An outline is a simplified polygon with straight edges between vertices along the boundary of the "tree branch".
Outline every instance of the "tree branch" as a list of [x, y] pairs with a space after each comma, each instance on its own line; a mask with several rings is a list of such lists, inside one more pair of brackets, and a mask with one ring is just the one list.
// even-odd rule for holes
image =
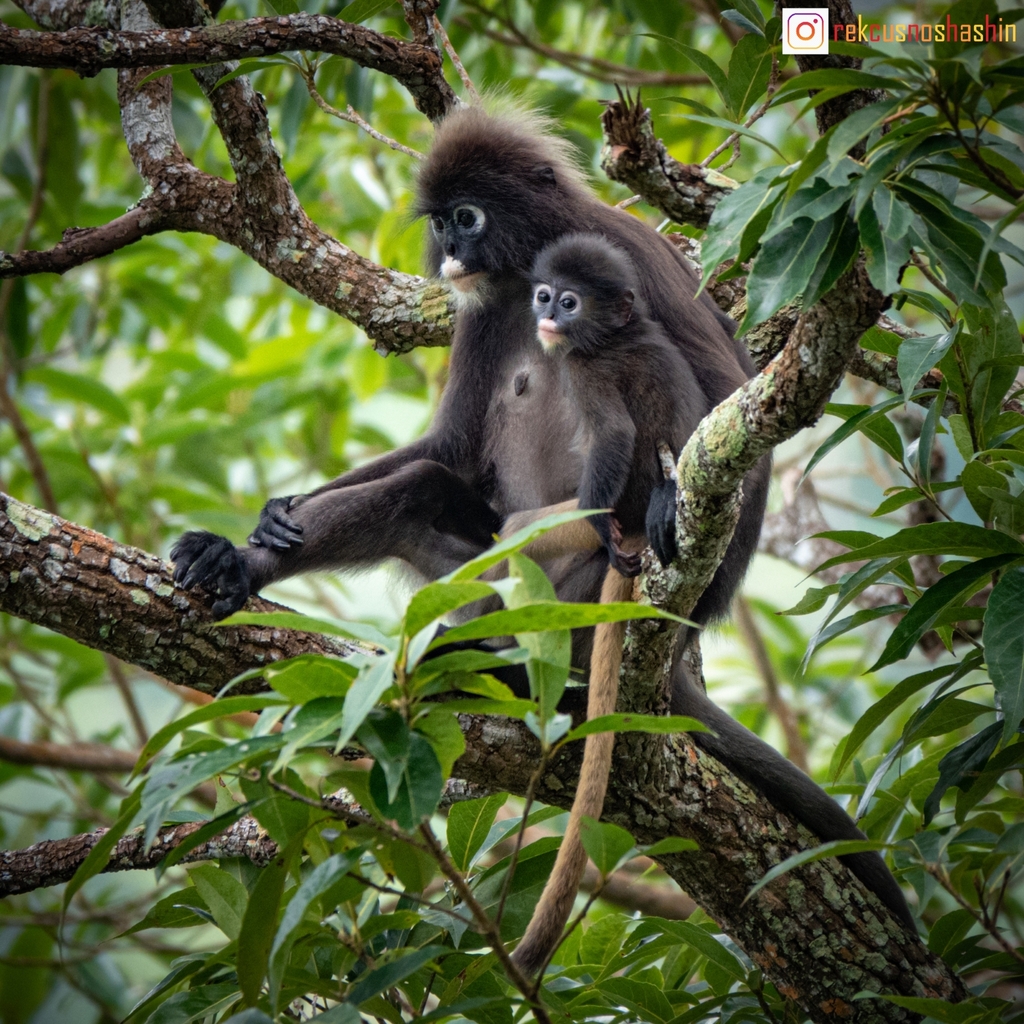
[[[809, 864], [764, 889], [741, 909], [736, 895], [747, 892], [778, 860], [818, 842], [682, 737], [625, 734], [619, 738], [605, 814], [645, 844], [672, 834], [697, 840], [700, 851], [662, 859], [667, 872], [772, 976], [822, 1021], [830, 1019], [818, 1004], [838, 997], [858, 1020], [910, 1020], [903, 1010], [852, 1000], [861, 989], [961, 998], [964, 992], [954, 974], [904, 930], [838, 860]], [[174, 587], [166, 562], [4, 496], [0, 496], [0, 610], [49, 628], [178, 683], [215, 693], [234, 675], [301, 652], [342, 656], [353, 647], [322, 636], [256, 627], [219, 627], [211, 623], [202, 598]], [[523, 796], [536, 767], [537, 739], [518, 720], [460, 715], [467, 748], [453, 773], [472, 785]], [[537, 797], [549, 805], [570, 806], [583, 744], [572, 744], [552, 760], [538, 786]], [[40, 880], [38, 859], [9, 853], [0, 876], [22, 891], [60, 879]], [[252, 692], [264, 688], [260, 680], [249, 679], [231, 692]], [[280, 606], [250, 598], [249, 610], [272, 610]], [[787, 377], [776, 385], [781, 392], [801, 385]], [[121, 851], [118, 863], [128, 865], [129, 855]]]
[[[170, 681], [214, 695], [239, 673], [312, 651], [342, 658], [356, 649], [353, 645], [327, 637], [259, 627], [220, 627], [211, 622], [206, 600], [192, 591], [183, 591], [174, 584], [168, 562], [0, 494], [0, 610], [51, 629], [82, 643], [147, 669]], [[249, 679], [232, 689], [233, 693], [259, 692], [267, 688], [261, 679]], [[254, 597], [245, 607], [259, 611], [283, 610], [282, 606]]]
[[56, 768], [73, 771], [96, 772], [130, 772], [135, 766], [137, 754], [101, 744], [84, 743], [60, 744], [47, 741], [24, 742], [0, 736], [0, 760], [15, 764]]
[[22, 31], [0, 23], [0, 63], [35, 67], [68, 68], [87, 78], [106, 68], [151, 68], [162, 65], [223, 62], [300, 50], [316, 51], [345, 57], [360, 65], [391, 76], [408, 90], [417, 108], [434, 122], [440, 120], [457, 102], [453, 91], [444, 78], [441, 57], [435, 48], [392, 38], [365, 27], [323, 15], [301, 13], [280, 17], [267, 17], [195, 27], [155, 28], [148, 31], [91, 27], [76, 27], [54, 32]]
[[624, 184], [675, 222], [705, 228], [718, 202], [738, 186], [736, 182], [711, 168], [681, 164], [668, 154], [666, 147], [654, 134], [650, 110], [643, 107], [638, 93], [636, 100], [622, 94], [619, 100], [608, 103], [602, 117], [605, 138], [600, 164], [610, 179]]

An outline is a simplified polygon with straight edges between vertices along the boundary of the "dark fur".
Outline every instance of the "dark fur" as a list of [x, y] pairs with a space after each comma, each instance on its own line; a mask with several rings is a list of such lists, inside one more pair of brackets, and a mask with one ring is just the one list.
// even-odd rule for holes
[[[581, 508], [613, 508], [615, 524], [607, 512], [590, 519], [605, 544], [610, 560], [622, 574], [637, 575], [640, 565], [638, 556], [624, 556], [616, 543], [616, 527], [627, 536], [645, 535], [648, 506], [655, 490], [666, 486], [657, 446], [666, 442], [676, 457], [697, 424], [705, 402], [688, 361], [660, 327], [649, 318], [628, 256], [599, 235], [573, 234], [547, 246], [538, 256], [531, 275], [536, 319], [558, 326], [561, 340], [550, 345], [549, 353], [564, 360], [572, 397], [580, 412], [586, 459], [579, 490]], [[657, 551], [664, 565], [674, 556], [674, 537], [671, 551]], [[577, 305], [567, 311], [560, 305], [566, 298]], [[660, 546], [661, 537], [648, 539]]]
[[[536, 254], [548, 243], [570, 232], [597, 232], [627, 253], [637, 269], [638, 297], [691, 364], [703, 401], [693, 413], [703, 415], [754, 373], [749, 357], [724, 326], [720, 314], [706, 294], [696, 301], [697, 277], [675, 246], [637, 219], [592, 197], [566, 156], [564, 145], [518, 118], [492, 118], [476, 108], [454, 112], [439, 128], [435, 143], [420, 172], [419, 212], [449, 218], [460, 202], [470, 202], [487, 212], [487, 228], [464, 254], [464, 267], [488, 272], [480, 302], [460, 312], [453, 339], [448, 382], [429, 432], [422, 438], [339, 477], [310, 494], [264, 510], [249, 547], [230, 548], [213, 534], [188, 534], [175, 546], [176, 578], [215, 591], [218, 614], [233, 611], [268, 582], [313, 569], [345, 568], [397, 557], [427, 578], [436, 578], [485, 546], [480, 541], [497, 515], [554, 504], [575, 496], [583, 466], [571, 444], [580, 421], [557, 367], [536, 342], [527, 276]], [[707, 721], [719, 735], [697, 734], [694, 739], [821, 837], [855, 838], [861, 835], [843, 811], [804, 774], [713, 705], [677, 671], [673, 709]], [[769, 465], [766, 459], [747, 475], [741, 519], [725, 558], [702, 602], [708, 617], [723, 613], [755, 550], [767, 494]], [[603, 551], [560, 560], [545, 566], [562, 600], [596, 600], [608, 565]], [[858, 855], [868, 868], [850, 865], [902, 920], [911, 921], [900, 891], [877, 855]], [[577, 663], [586, 666], [590, 638], [581, 633], [574, 646]], [[433, 272], [440, 266], [441, 243], [431, 231], [428, 248]], [[430, 499], [425, 509], [416, 497], [423, 475]]]

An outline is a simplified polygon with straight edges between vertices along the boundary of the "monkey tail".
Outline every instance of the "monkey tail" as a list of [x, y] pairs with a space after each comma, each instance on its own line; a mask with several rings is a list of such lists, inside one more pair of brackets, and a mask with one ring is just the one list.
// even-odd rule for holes
[[[586, 736], [583, 762], [567, 829], [553, 869], [525, 933], [511, 958], [530, 977], [544, 969], [562, 937], [587, 863], [587, 856], [580, 840], [581, 817], [599, 818], [602, 813], [612, 759], [615, 733], [605, 732]], [[625, 623], [600, 623], [596, 628], [591, 662], [592, 668], [589, 682], [587, 721], [615, 712]], [[600, 603], [611, 603], [631, 599], [632, 581], [610, 567], [603, 582]]]
[[[775, 806], [789, 813], [823, 841], [866, 839], [865, 835], [838, 804], [801, 770], [727, 714], [698, 689], [682, 670], [676, 668], [671, 713], [692, 716], [711, 728], [712, 732], [690, 734], [696, 745], [713, 756], [768, 799]], [[901, 888], [877, 851], [843, 855], [839, 858], [913, 934], [916, 925]]]

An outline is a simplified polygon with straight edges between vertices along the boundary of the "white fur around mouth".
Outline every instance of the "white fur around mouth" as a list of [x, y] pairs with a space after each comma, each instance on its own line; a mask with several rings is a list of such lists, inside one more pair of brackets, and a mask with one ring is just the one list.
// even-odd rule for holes
[[483, 272], [467, 272], [461, 261], [449, 256], [443, 261], [439, 272], [453, 287], [462, 292], [468, 292], [474, 290], [478, 282], [483, 276]]

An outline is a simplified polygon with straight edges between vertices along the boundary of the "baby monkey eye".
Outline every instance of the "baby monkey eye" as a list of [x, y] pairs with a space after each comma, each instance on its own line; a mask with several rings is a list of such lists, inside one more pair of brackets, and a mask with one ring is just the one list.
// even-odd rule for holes
[[579, 304], [578, 298], [571, 291], [563, 294], [559, 301], [560, 307], [568, 312], [575, 311]]
[[534, 300], [535, 304], [543, 306], [548, 304], [551, 300], [550, 292], [544, 287], [542, 285], [535, 293]]
[[430, 219], [431, 225], [435, 233], [440, 234], [444, 231], [444, 221], [439, 215], [433, 215]]

